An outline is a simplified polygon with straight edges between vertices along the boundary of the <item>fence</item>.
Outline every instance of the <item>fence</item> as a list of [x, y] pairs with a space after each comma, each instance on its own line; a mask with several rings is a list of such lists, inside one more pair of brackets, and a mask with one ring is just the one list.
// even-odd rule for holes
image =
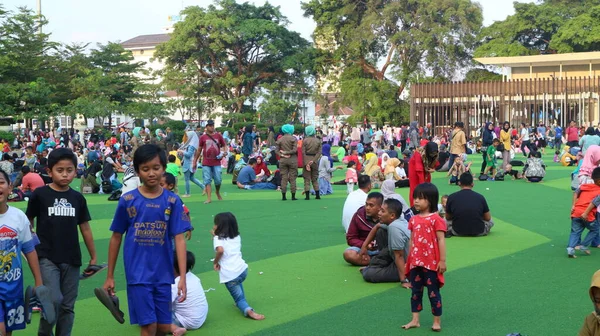
[[501, 81], [477, 82], [459, 82], [414, 84], [411, 88], [411, 120], [417, 120], [422, 125], [430, 122], [439, 133], [457, 121], [463, 121], [469, 133], [473, 133], [477, 127], [486, 122], [501, 123], [508, 120], [514, 127], [523, 122], [535, 125], [542, 121], [545, 125], [555, 123], [564, 126], [571, 120], [575, 120], [579, 126], [599, 122], [598, 103], [600, 88], [600, 77], [580, 77], [578, 78], [549, 78]]

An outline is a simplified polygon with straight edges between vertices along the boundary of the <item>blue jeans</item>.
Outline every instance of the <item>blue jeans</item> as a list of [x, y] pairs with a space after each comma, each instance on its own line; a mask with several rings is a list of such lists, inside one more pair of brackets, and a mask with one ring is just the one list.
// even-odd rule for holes
[[271, 183], [267, 182], [259, 182], [261, 183], [257, 183], [250, 185], [245, 185], [246, 189], [251, 190], [273, 190], [277, 189], [277, 186]]
[[245, 294], [243, 287], [243, 281], [247, 278], [248, 269], [246, 269], [235, 279], [225, 283], [225, 285], [233, 298], [238, 308], [246, 317], [248, 314], [248, 310], [253, 310], [246, 301]]
[[194, 177], [194, 173], [190, 170], [184, 172], [185, 184], [185, 191], [186, 195], [190, 195], [190, 181], [192, 182], [204, 190], [205, 186], [197, 179]]
[[204, 184], [209, 185], [210, 185], [214, 179], [214, 182], [215, 186], [220, 186], [222, 182], [221, 171], [222, 166], [218, 165], [219, 166], [203, 166], [202, 168]]
[[39, 262], [43, 284], [50, 290], [56, 308], [57, 318], [56, 326], [49, 324], [41, 317], [38, 332], [39, 335], [47, 335], [66, 336], [71, 335], [74, 321], [74, 307], [78, 293], [80, 267], [67, 264], [56, 264], [45, 258], [40, 258]]
[[571, 231], [568, 244], [567, 251], [569, 255], [573, 255], [575, 252], [575, 248], [578, 244], [581, 239], [581, 236], [586, 227], [589, 231], [585, 238], [581, 243], [580, 251], [581, 250], [583, 251], [588, 249], [592, 242], [598, 235], [599, 226], [597, 220], [590, 222], [584, 220], [580, 218], [572, 218]]

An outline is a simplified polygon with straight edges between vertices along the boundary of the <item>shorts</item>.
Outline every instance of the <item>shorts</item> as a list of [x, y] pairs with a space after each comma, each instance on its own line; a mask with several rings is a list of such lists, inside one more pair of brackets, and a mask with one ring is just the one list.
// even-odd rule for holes
[[222, 182], [221, 171], [222, 166], [218, 165], [220, 166], [203, 166], [202, 169], [203, 177], [203, 181], [206, 186], [209, 186], [214, 179], [215, 185], [216, 186], [220, 186]]
[[172, 323], [171, 304], [171, 284], [136, 284], [132, 285], [127, 285], [127, 293], [130, 318], [130, 322], [132, 325], [136, 324], [142, 326], [149, 325], [154, 323], [170, 325]]
[[[358, 253], [360, 253], [360, 248], [353, 246], [351, 246], [346, 249], [346, 250], [350, 250], [354, 251]], [[368, 250], [367, 253], [370, 256], [378, 255], [379, 254], [379, 250], [375, 251]]]
[[25, 318], [25, 314], [24, 299], [21, 297], [7, 301], [0, 301], [0, 322], [5, 323], [6, 331], [9, 332], [16, 330], [21, 330], [25, 329], [26, 325]]

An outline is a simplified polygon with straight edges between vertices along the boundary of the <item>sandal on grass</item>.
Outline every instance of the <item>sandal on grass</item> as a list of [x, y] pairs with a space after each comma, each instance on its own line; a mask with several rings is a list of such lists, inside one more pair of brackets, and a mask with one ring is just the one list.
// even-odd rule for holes
[[42, 285], [36, 288], [34, 295], [37, 299], [37, 303], [38, 302], [42, 309], [42, 317], [52, 326], [56, 321], [56, 307], [54, 304], [50, 291], [47, 287]]
[[107, 268], [107, 264], [102, 264], [100, 265], [90, 265], [84, 270], [80, 276], [80, 280], [84, 280], [89, 278], [95, 275], [99, 272]]
[[94, 292], [99, 301], [110, 311], [113, 316], [118, 322], [122, 324], [125, 322], [124, 318], [124, 314], [119, 308], [119, 298], [115, 295], [111, 295], [103, 288], [94, 288]]

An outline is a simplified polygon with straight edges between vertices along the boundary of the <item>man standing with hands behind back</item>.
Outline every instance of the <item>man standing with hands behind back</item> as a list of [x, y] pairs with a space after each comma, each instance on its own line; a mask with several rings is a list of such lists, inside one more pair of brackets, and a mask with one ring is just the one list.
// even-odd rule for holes
[[222, 181], [221, 172], [221, 159], [227, 152], [226, 144], [221, 134], [215, 132], [215, 125], [213, 120], [208, 120], [205, 129], [205, 133], [200, 138], [199, 145], [202, 150], [202, 167], [203, 177], [207, 199], [204, 203], [206, 204], [211, 203], [211, 184], [214, 179], [216, 194], [218, 200], [222, 200], [220, 193], [220, 189]]

